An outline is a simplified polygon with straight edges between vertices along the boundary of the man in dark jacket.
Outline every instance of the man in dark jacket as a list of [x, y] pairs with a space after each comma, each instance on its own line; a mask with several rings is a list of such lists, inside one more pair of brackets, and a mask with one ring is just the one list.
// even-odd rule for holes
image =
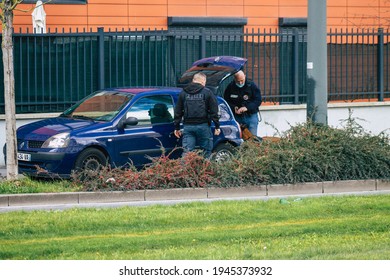
[[[205, 88], [206, 80], [206, 76], [202, 73], [198, 73], [194, 75], [191, 83], [185, 87], [179, 95], [177, 103], [174, 112], [174, 122], [175, 128], [174, 133], [177, 138], [183, 137], [182, 143], [184, 151], [183, 156], [186, 152], [194, 150], [197, 145], [203, 150], [206, 158], [210, 158], [213, 145], [213, 138], [210, 127], [211, 119], [215, 125], [215, 135], [219, 135], [220, 133], [218, 110], [218, 103], [216, 98], [212, 92], [209, 89]], [[180, 122], [183, 121], [183, 134], [180, 130]]]
[[234, 80], [228, 85], [224, 93], [224, 98], [228, 103], [231, 108], [238, 123], [246, 125], [250, 131], [253, 135], [257, 136], [257, 134], [259, 119], [258, 114], [262, 99], [260, 90], [255, 83], [247, 80], [245, 75], [243, 71], [238, 71], [234, 76]]

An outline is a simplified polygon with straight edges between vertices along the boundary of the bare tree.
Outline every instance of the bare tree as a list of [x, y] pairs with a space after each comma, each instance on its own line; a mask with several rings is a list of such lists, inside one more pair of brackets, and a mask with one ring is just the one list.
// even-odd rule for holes
[[0, 3], [0, 7], [2, 11], [0, 16], [2, 23], [2, 49], [3, 57], [4, 79], [4, 90], [5, 110], [6, 132], [6, 155], [7, 161], [6, 165], [7, 171], [7, 180], [16, 180], [18, 176], [17, 148], [16, 131], [16, 120], [15, 113], [16, 115], [15, 102], [15, 83], [14, 72], [13, 49], [13, 12], [17, 5], [23, 1], [21, 0], [4, 0]]

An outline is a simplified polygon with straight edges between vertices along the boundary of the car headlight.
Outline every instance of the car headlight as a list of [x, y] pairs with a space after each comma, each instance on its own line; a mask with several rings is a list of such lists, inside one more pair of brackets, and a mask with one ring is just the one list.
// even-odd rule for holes
[[67, 147], [70, 141], [69, 133], [59, 133], [61, 134], [57, 134], [51, 137], [47, 140], [46, 140], [42, 146], [42, 148], [63, 148]]

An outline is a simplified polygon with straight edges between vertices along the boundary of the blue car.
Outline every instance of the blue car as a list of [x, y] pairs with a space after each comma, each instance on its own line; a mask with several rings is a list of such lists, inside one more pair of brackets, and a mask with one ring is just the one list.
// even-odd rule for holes
[[[38, 121], [19, 127], [17, 131], [17, 152], [19, 172], [33, 177], [44, 176], [68, 178], [74, 170], [95, 169], [102, 165], [108, 164], [114, 167], [121, 167], [131, 164], [137, 167], [141, 167], [150, 162], [152, 157], [159, 157], [162, 153], [170, 154], [173, 159], [181, 156], [181, 140], [174, 136], [173, 112], [181, 88], [159, 87], [132, 87], [130, 88], [113, 88], [101, 90], [90, 95], [68, 109], [57, 117]], [[243, 67], [247, 59], [224, 56], [207, 58], [195, 62], [189, 70], [185, 72], [179, 82], [180, 86], [184, 86], [190, 82], [194, 74], [200, 71], [208, 76], [207, 86], [216, 92], [221, 82]], [[214, 136], [213, 147], [213, 159], [221, 160], [243, 142], [240, 128], [226, 102], [221, 97], [217, 97], [219, 104], [221, 135]]]

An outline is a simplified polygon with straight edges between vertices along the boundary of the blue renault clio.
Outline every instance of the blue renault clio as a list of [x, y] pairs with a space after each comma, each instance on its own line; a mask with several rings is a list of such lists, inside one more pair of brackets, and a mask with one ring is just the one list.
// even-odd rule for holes
[[[57, 117], [42, 120], [19, 127], [17, 133], [18, 164], [20, 173], [32, 176], [69, 177], [73, 170], [84, 169], [95, 169], [102, 165], [108, 164], [113, 167], [120, 167], [131, 164], [137, 167], [141, 167], [150, 162], [150, 158], [159, 157], [162, 153], [169, 154], [174, 159], [181, 155], [181, 140], [174, 137], [173, 111], [181, 88], [157, 87], [132, 87], [130, 88], [111, 88], [98, 91], [88, 96], [68, 109]], [[228, 56], [221, 56], [202, 59], [194, 63], [190, 69], [185, 72], [179, 82], [181, 87], [191, 82], [193, 75], [198, 72], [204, 72], [207, 76], [207, 86], [216, 92], [221, 82], [242, 68], [247, 59]], [[218, 96], [220, 119], [221, 135], [214, 136], [213, 147], [213, 159], [218, 160], [223, 159], [242, 143], [240, 128], [227, 104], [222, 98]]]

